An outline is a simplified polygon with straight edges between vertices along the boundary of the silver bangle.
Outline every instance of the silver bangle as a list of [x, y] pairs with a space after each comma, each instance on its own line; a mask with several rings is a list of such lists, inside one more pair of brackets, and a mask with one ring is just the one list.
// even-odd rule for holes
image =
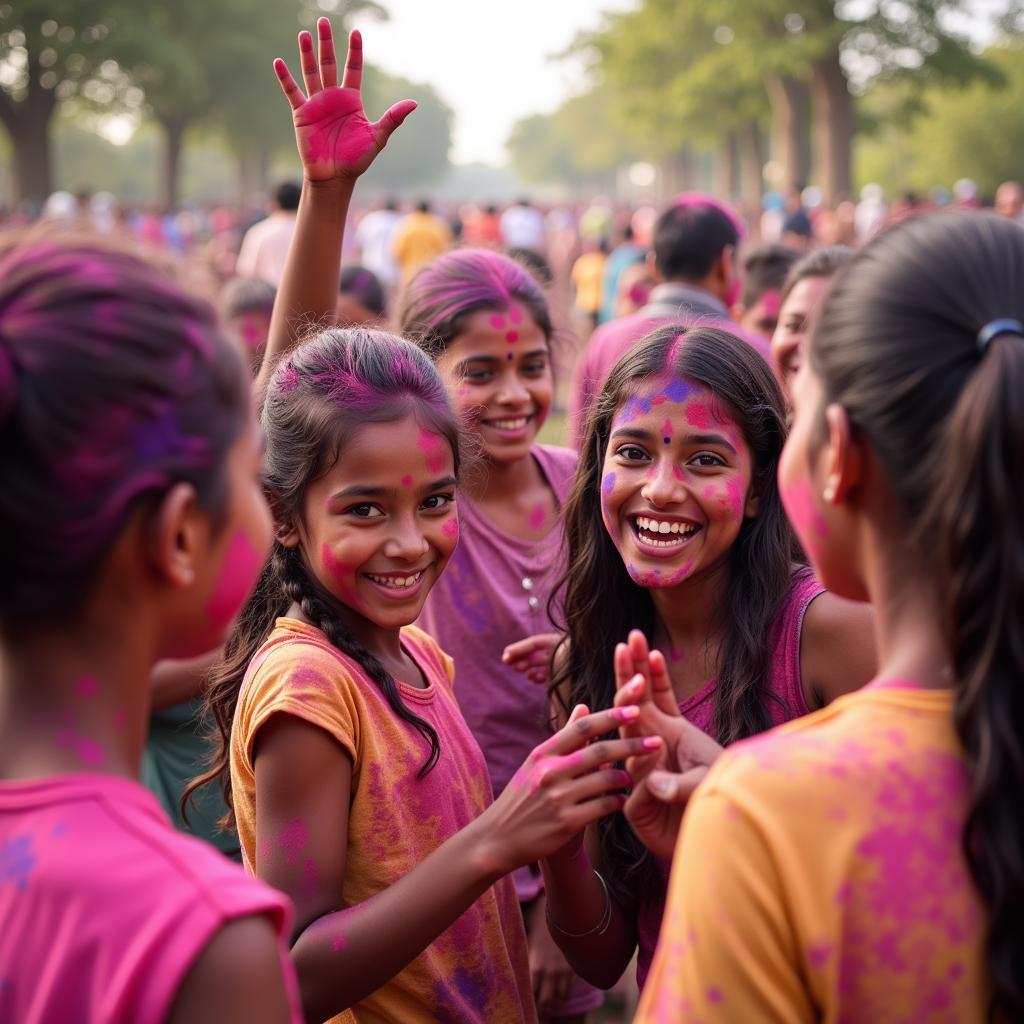
[[610, 926], [613, 910], [612, 900], [608, 886], [603, 876], [596, 869], [592, 869], [593, 873], [598, 879], [603, 889], [605, 897], [605, 906], [601, 919], [593, 928], [579, 933], [573, 933], [566, 930], [553, 921], [550, 914], [550, 898], [545, 903], [545, 915], [549, 927], [566, 938], [575, 939], [604, 934]]

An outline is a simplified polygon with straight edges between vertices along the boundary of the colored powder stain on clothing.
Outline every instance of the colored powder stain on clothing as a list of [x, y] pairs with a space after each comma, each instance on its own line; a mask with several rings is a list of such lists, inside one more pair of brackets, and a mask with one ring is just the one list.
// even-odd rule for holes
[[440, 471], [444, 468], [446, 460], [446, 443], [443, 438], [427, 430], [421, 430], [419, 436], [419, 446], [425, 457], [426, 466], [429, 472], [435, 473]]
[[808, 959], [812, 967], [819, 969], [823, 969], [828, 963], [833, 953], [834, 946], [828, 942], [825, 942], [812, 946], [808, 950]]
[[207, 613], [210, 623], [217, 629], [223, 628], [235, 617], [248, 595], [263, 565], [264, 559], [243, 530], [239, 530], [232, 538], [227, 548], [221, 567], [220, 574], [207, 603]]
[[538, 503], [532, 510], [529, 516], [528, 523], [531, 529], [537, 532], [541, 531], [545, 527], [548, 518], [547, 513], [547, 507], [542, 503]]
[[309, 834], [303, 822], [296, 818], [286, 823], [278, 840], [278, 845], [284, 853], [288, 864], [294, 864], [301, 852], [305, 849], [309, 842]]
[[18, 892], [24, 892], [27, 888], [31, 875], [37, 864], [37, 858], [33, 850], [32, 837], [27, 834], [0, 841], [0, 884], [11, 884]]

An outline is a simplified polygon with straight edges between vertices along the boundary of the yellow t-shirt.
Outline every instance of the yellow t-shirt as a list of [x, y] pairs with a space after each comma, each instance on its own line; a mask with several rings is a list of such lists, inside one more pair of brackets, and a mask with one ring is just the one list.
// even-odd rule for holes
[[576, 292], [576, 306], [585, 312], [594, 313], [600, 308], [602, 297], [603, 272], [606, 260], [605, 254], [598, 252], [590, 252], [582, 255], [576, 260], [571, 271], [571, 280]]
[[983, 1021], [990, 992], [984, 961], [986, 914], [972, 883], [960, 846], [969, 793], [969, 777], [952, 724], [952, 692], [920, 689], [905, 683], [877, 683], [839, 699], [826, 709], [736, 745], [720, 759], [688, 807], [674, 861], [668, 901], [656, 956], [636, 1021], [643, 1024], [691, 1021], [796, 1024], [813, 1021], [876, 1024], [901, 1021]]
[[446, 251], [452, 243], [451, 231], [442, 219], [416, 210], [399, 223], [392, 246], [394, 255], [406, 280], [418, 269]]
[[[231, 737], [231, 780], [244, 863], [251, 869], [255, 859], [256, 825], [255, 777], [251, 754], [258, 729], [275, 713], [289, 713], [325, 729], [349, 754], [354, 762], [342, 907], [356, 906], [396, 882], [452, 835], [474, 820], [492, 801], [485, 759], [458, 710], [452, 690], [453, 663], [425, 633], [412, 626], [402, 629], [402, 643], [430, 683], [425, 690], [398, 683], [404, 703], [437, 730], [441, 749], [439, 762], [422, 780], [416, 777], [429, 749], [419, 734], [394, 714], [379, 689], [358, 665], [335, 648], [318, 628], [293, 619], [281, 618], [249, 667], [236, 710]], [[390, 982], [351, 1009], [357, 1022], [506, 1022], [535, 1021], [524, 926], [511, 879], [504, 877]]]

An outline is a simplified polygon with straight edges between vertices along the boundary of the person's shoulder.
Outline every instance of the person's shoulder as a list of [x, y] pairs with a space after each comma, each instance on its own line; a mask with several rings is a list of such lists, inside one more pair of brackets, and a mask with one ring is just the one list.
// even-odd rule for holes
[[404, 645], [411, 650], [421, 665], [426, 665], [431, 673], [430, 683], [440, 682], [450, 687], [454, 682], [454, 661], [427, 632], [415, 625], [409, 625], [401, 628], [401, 636]]

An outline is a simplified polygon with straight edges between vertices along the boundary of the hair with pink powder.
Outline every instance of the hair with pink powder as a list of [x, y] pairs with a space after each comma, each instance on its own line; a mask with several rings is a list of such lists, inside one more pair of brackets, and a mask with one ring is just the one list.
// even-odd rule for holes
[[0, 249], [0, 464], [4, 486], [0, 490], [0, 544], [5, 583], [0, 591], [0, 619], [6, 625], [73, 617], [87, 596], [108, 553], [139, 503], [184, 480], [193, 484], [203, 505], [219, 513], [226, 498], [225, 456], [241, 430], [248, 405], [248, 387], [237, 352], [221, 330], [213, 308], [184, 292], [160, 271], [137, 256], [101, 241], [31, 234], [10, 237]]
[[409, 282], [403, 295], [398, 320], [400, 333], [414, 342], [433, 359], [438, 358], [461, 330], [463, 321], [467, 315], [483, 310], [503, 311], [518, 303], [526, 309], [549, 342], [554, 332], [547, 300], [538, 282], [523, 265], [500, 253], [484, 249], [462, 249], [445, 254], [423, 267]]

